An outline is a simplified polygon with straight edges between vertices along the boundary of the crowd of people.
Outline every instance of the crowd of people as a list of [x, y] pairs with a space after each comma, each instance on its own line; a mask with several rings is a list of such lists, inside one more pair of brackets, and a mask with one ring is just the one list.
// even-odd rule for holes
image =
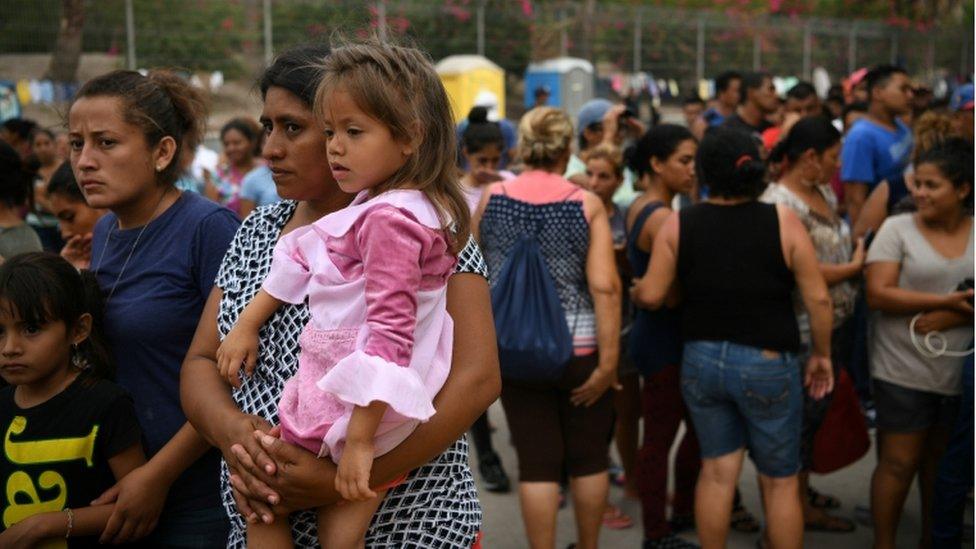
[[[935, 102], [897, 66], [863, 69], [822, 98], [803, 81], [779, 96], [770, 74], [725, 72], [716, 77], [714, 98], [683, 101], [684, 125], [642, 119], [630, 104], [593, 99], [575, 117], [545, 104], [547, 93], [515, 125], [476, 105], [459, 127], [428, 57], [416, 49], [376, 43], [301, 46], [279, 55], [258, 81], [263, 107], [258, 121], [236, 117], [220, 129], [220, 155], [203, 146], [207, 101], [186, 80], [168, 71], [112, 71], [84, 83], [69, 108], [65, 133], [19, 119], [4, 121], [0, 135], [0, 423], [6, 434], [0, 472], [6, 481], [0, 547], [28, 547], [66, 537], [71, 548], [118, 542], [163, 547], [480, 547], [482, 516], [465, 433], [470, 430], [483, 488], [508, 493], [513, 483], [495, 445], [512, 443], [517, 457], [515, 483], [528, 546], [554, 548], [558, 509], [571, 500], [579, 549], [598, 548], [601, 528], [630, 528], [635, 521], [609, 499], [611, 482], [640, 503], [645, 548], [725, 547], [730, 528], [756, 534], [759, 547], [801, 547], [804, 531], [852, 532], [857, 524], [832, 512], [841, 502], [812, 486], [810, 473], [833, 473], [863, 457], [875, 427], [877, 463], [868, 489], [876, 548], [893, 548], [905, 498], [917, 477], [922, 506], [921, 547], [959, 547], [973, 464], [973, 85], [961, 85], [947, 102]], [[758, 473], [764, 521], [742, 504], [737, 486], [747, 452]], [[512, 440], [494, 440], [486, 409], [499, 397]], [[694, 529], [698, 544], [679, 535]]]

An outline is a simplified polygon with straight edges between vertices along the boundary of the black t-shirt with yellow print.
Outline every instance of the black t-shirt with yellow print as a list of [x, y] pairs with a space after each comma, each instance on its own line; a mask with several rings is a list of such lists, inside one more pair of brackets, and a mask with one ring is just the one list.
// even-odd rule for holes
[[[86, 507], [116, 481], [107, 461], [140, 441], [141, 433], [130, 396], [120, 387], [109, 381], [92, 379], [83, 373], [63, 391], [42, 404], [26, 409], [20, 408], [14, 401], [14, 386], [0, 388], [0, 427], [3, 433], [3, 451], [0, 457], [0, 479], [4, 487], [0, 491], [1, 531], [31, 515], [70, 508]], [[62, 538], [44, 547], [93, 547], [97, 545], [97, 537], [71, 538], [68, 546]]]

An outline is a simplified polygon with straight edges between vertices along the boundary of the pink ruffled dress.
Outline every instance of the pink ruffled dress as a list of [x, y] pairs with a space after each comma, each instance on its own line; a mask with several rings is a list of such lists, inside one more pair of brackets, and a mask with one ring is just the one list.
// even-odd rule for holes
[[431, 401], [447, 379], [452, 355], [453, 323], [446, 309], [446, 283], [456, 264], [435, 208], [420, 191], [395, 189], [368, 200], [363, 192], [348, 207], [282, 237], [274, 250], [272, 266], [262, 288], [280, 301], [297, 304], [307, 299], [311, 318], [301, 334], [298, 373], [286, 382], [278, 409], [283, 439], [339, 462], [353, 406], [366, 406], [377, 400], [389, 405], [374, 438], [376, 455], [382, 455], [397, 446], [420, 424], [436, 413]]

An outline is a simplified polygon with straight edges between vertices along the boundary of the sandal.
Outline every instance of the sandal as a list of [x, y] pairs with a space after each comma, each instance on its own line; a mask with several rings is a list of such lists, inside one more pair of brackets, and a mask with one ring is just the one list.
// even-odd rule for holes
[[608, 503], [603, 516], [602, 523], [604, 527], [616, 530], [631, 528], [634, 524], [632, 518], [627, 515], [617, 506], [611, 503]]
[[739, 532], [750, 533], [755, 533], [760, 531], [760, 525], [755, 517], [742, 505], [739, 505], [734, 508], [730, 518], [730, 524], [731, 528]]
[[820, 493], [812, 487], [807, 487], [807, 495], [809, 503], [812, 507], [823, 509], [836, 509], [841, 506], [841, 502], [836, 498], [832, 496]]
[[804, 531], [816, 532], [839, 533], [851, 533], [857, 528], [854, 522], [846, 518], [829, 515], [825, 513], [821, 519], [819, 520], [805, 522], [804, 527]]

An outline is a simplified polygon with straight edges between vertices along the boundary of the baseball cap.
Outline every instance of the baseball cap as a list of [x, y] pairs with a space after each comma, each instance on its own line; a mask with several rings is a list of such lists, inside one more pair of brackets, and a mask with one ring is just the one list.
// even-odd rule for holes
[[488, 121], [497, 122], [500, 118], [498, 110], [498, 98], [493, 92], [486, 90], [482, 90], [475, 97], [473, 106], [478, 106], [486, 108], [488, 112]]
[[598, 98], [586, 102], [579, 111], [577, 133], [581, 134], [584, 129], [595, 123], [602, 121], [607, 111], [612, 107], [612, 103], [605, 99]]
[[960, 86], [954, 91], [949, 104], [950, 111], [957, 111], [974, 110], [974, 85], [970, 83]]

